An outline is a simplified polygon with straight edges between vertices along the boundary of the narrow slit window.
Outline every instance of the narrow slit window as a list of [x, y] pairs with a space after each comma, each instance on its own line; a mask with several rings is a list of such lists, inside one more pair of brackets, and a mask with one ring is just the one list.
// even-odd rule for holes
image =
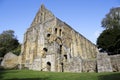
[[62, 34], [62, 30], [60, 28], [59, 33], [60, 37]]
[[60, 45], [60, 54], [62, 54], [62, 45]]
[[55, 34], [57, 34], [57, 28], [55, 28]]

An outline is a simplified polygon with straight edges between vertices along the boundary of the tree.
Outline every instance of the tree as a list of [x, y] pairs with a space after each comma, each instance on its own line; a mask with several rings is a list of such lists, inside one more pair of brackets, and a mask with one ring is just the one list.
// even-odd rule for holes
[[118, 34], [117, 38], [116, 36], [115, 48], [115, 52], [116, 54], [120, 54], [120, 34]]
[[14, 36], [14, 31], [12, 30], [6, 30], [8, 31], [3, 31], [0, 35], [0, 56], [3, 57], [6, 53], [11, 51], [11, 52], [18, 47], [19, 43], [15, 35]]
[[[120, 30], [119, 29], [108, 29], [103, 31], [102, 33], [100, 34], [100, 36], [98, 37], [98, 39], [97, 39], [97, 44], [99, 49], [100, 48], [102, 52], [103, 51], [104, 52], [105, 51], [105, 52], [108, 52], [108, 54], [118, 54], [118, 52], [115, 51], [119, 48], [120, 45], [117, 44], [120, 42], [120, 38], [118, 38], [120, 34]], [[118, 38], [118, 39], [117, 39]], [[118, 46], [118, 47], [117, 46]]]
[[109, 54], [120, 54], [120, 7], [116, 8], [112, 8], [110, 11], [102, 21], [101, 23], [103, 28], [105, 29], [100, 35], [97, 40], [97, 45], [99, 49], [100, 47], [100, 51], [105, 52], [107, 52]]
[[21, 49], [21, 44], [19, 44], [17, 48], [15, 48], [12, 52], [17, 55], [20, 55]]
[[120, 7], [116, 8], [112, 8], [110, 11], [102, 21], [101, 23], [103, 28], [104, 27], [105, 29], [109, 29], [118, 28], [120, 29]]

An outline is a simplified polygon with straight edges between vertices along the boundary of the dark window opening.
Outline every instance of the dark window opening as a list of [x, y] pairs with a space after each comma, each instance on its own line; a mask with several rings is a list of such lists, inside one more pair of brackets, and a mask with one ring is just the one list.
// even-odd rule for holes
[[62, 45], [60, 45], [60, 54], [62, 54]]
[[55, 34], [57, 34], [57, 28], [55, 28]]
[[67, 55], [64, 55], [64, 59], [67, 60]]
[[47, 37], [50, 37], [51, 34], [47, 34]]
[[47, 70], [50, 71], [51, 71], [51, 63], [49, 62], [47, 62]]
[[62, 32], [61, 28], [59, 31], [59, 36], [61, 36]]
[[64, 65], [65, 64], [61, 63], [61, 72], [64, 72]]
[[49, 62], [47, 62], [47, 65], [51, 66], [51, 63]]
[[63, 65], [63, 63], [60, 64]]
[[43, 49], [46, 53], [48, 50], [47, 48], [43, 48]]

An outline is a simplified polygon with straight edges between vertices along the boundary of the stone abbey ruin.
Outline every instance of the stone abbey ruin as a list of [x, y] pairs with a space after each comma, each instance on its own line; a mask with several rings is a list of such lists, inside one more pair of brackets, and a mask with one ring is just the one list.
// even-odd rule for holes
[[120, 71], [120, 55], [109, 56], [106, 54], [99, 53], [98, 49], [97, 49], [96, 45], [95, 45], [83, 36], [77, 32], [67, 24], [56, 17], [48, 10], [43, 6], [45, 5], [41, 5], [41, 7], [37, 14], [36, 15], [31, 25], [28, 29], [24, 35], [24, 41], [22, 45], [21, 60], [20, 65], [21, 63], [22, 67], [25, 67], [31, 70], [47, 71], [62, 72], [105, 72]]

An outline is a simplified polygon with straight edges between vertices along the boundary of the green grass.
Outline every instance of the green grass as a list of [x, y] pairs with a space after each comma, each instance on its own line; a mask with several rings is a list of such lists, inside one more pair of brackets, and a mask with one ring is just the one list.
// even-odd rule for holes
[[120, 72], [112, 73], [70, 73], [54, 72], [42, 72], [38, 71], [26, 70], [6, 70], [4, 71], [0, 71], [0, 80], [120, 80]]

